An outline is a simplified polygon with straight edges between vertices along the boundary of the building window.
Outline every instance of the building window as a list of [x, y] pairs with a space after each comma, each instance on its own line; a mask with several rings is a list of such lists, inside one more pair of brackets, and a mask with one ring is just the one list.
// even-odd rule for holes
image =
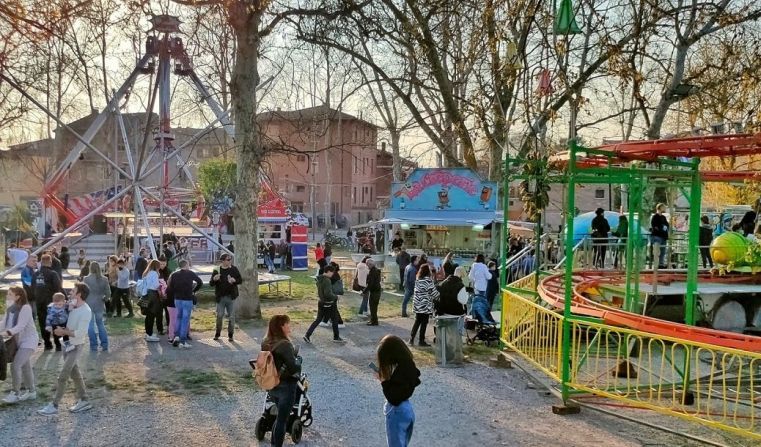
[[603, 189], [596, 189], [595, 192], [595, 198], [598, 199], [604, 199], [605, 197], [605, 190]]
[[292, 212], [303, 213], [304, 211], [304, 203], [302, 202], [291, 202], [291, 208]]
[[304, 192], [305, 190], [305, 186], [303, 185], [297, 185], [295, 190], [297, 191], [295, 192]]
[[361, 202], [364, 206], [366, 199], [366, 195], [367, 187], [363, 187], [362, 190], [362, 198]]
[[358, 157], [355, 157], [354, 160], [354, 174], [358, 174], [359, 170], [358, 166], [359, 164], [359, 162]]
[[306, 156], [304, 155], [297, 155], [297, 162], [305, 162], [306, 160]]

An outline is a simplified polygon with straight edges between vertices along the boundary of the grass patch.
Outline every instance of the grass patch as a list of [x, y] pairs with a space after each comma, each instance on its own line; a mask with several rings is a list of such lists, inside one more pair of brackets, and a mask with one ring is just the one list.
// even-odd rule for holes
[[483, 344], [477, 344], [471, 345], [463, 344], [463, 351], [464, 355], [469, 356], [471, 360], [484, 362], [489, 360], [495, 357], [498, 352], [500, 352], [499, 348], [495, 347], [488, 347]]

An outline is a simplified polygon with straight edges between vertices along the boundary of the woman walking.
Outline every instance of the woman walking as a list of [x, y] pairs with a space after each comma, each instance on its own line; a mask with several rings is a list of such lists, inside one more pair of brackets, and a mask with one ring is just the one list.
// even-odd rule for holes
[[433, 313], [433, 300], [439, 297], [439, 292], [435, 286], [431, 273], [429, 264], [422, 264], [418, 272], [413, 295], [413, 310], [416, 315], [409, 341], [410, 345], [414, 345], [414, 340], [419, 328], [420, 331], [419, 340], [419, 346], [423, 347], [430, 346], [425, 340], [426, 330], [430, 315]]
[[266, 336], [262, 342], [261, 351], [271, 351], [276, 368], [280, 373], [280, 383], [274, 388], [269, 391], [270, 397], [275, 401], [278, 411], [272, 432], [271, 445], [277, 447], [283, 446], [286, 429], [286, 425], [295, 400], [298, 376], [301, 372], [301, 359], [290, 339], [291, 332], [289, 316], [285, 315], [275, 315], [270, 319]]
[[162, 306], [159, 295], [159, 275], [158, 271], [160, 267], [159, 261], [154, 259], [149, 263], [147, 268], [143, 275], [143, 280], [146, 281], [148, 303], [144, 311], [145, 317], [145, 340], [149, 342], [156, 342], [161, 341], [159, 337], [154, 335], [154, 325], [157, 319], [162, 319]]
[[[107, 277], [110, 288], [110, 296], [117, 296], [118, 268], [117, 264], [118, 260], [117, 256], [113, 255], [108, 257], [108, 263], [106, 269], [105, 276]], [[106, 305], [106, 309], [109, 315], [112, 314], [113, 310], [110, 301]]]
[[[11, 374], [12, 378], [12, 390], [2, 401], [7, 404], [13, 404], [20, 401], [33, 400], [37, 398], [34, 376], [31, 361], [31, 357], [38, 345], [38, 336], [31, 306], [28, 302], [26, 293], [22, 287], [10, 287], [6, 296], [6, 312], [0, 321], [0, 329], [5, 337], [15, 337], [18, 349], [12, 360]], [[25, 392], [21, 393], [22, 381], [26, 388]]]
[[111, 289], [109, 279], [102, 275], [100, 265], [94, 261], [90, 263], [90, 274], [84, 278], [84, 283], [89, 287], [89, 293], [85, 300], [92, 312], [92, 317], [89, 324], [88, 333], [91, 352], [97, 352], [98, 348], [98, 341], [103, 352], [107, 352], [109, 347], [108, 338], [104, 323], [104, 315], [106, 312], [106, 303], [110, 301], [111, 297]]
[[367, 279], [369, 272], [369, 267], [366, 260], [371, 259], [370, 256], [365, 256], [360, 263], [357, 264], [356, 270], [357, 282], [361, 290], [362, 299], [359, 310], [359, 315], [364, 316], [368, 315], [369, 290], [367, 286]]
[[384, 411], [386, 422], [386, 434], [388, 447], [405, 447], [409, 445], [412, 436], [415, 416], [413, 407], [409, 400], [413, 393], [416, 386], [420, 385], [420, 372], [416, 367], [412, 354], [409, 349], [399, 337], [392, 335], [386, 335], [379, 343], [376, 354], [378, 365], [378, 375], [386, 401], [384, 405]]

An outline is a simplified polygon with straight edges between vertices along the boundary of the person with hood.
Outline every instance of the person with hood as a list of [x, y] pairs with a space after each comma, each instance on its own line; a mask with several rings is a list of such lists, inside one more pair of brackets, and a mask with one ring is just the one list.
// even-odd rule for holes
[[278, 385], [268, 392], [277, 407], [277, 414], [272, 432], [271, 446], [279, 447], [283, 445], [286, 432], [286, 427], [296, 396], [298, 378], [301, 372], [302, 359], [298, 355], [298, 351], [291, 341], [290, 318], [286, 315], [274, 315], [269, 321], [267, 333], [261, 345], [261, 351], [271, 351], [277, 372], [279, 371], [280, 381]]
[[54, 349], [51, 340], [51, 333], [46, 330], [47, 306], [52, 303], [53, 294], [63, 292], [61, 280], [60, 276], [52, 269], [52, 256], [48, 254], [44, 254], [41, 259], [42, 267], [34, 274], [33, 281], [33, 295], [35, 299], [37, 310], [37, 317], [44, 344], [44, 348], [46, 351]]
[[709, 264], [712, 269], [713, 267], [713, 263], [709, 248], [713, 238], [713, 229], [707, 215], [703, 215], [701, 218], [701, 222], [699, 232], [699, 248], [702, 260], [703, 267], [707, 269]]
[[376, 267], [374, 261], [368, 258], [367, 263], [369, 270], [367, 278], [367, 286], [369, 297], [370, 320], [368, 321], [367, 325], [372, 326], [378, 326], [378, 307], [382, 291], [381, 280], [381, 271]]
[[337, 297], [334, 292], [331, 278], [335, 273], [333, 267], [329, 265], [324, 268], [324, 272], [318, 276], [316, 281], [319, 301], [317, 316], [306, 332], [303, 338], [305, 342], [311, 343], [311, 335], [327, 314], [330, 318], [332, 323], [333, 333], [333, 341], [337, 343], [341, 343], [345, 341], [339, 336], [338, 319], [336, 314], [337, 306]]
[[[340, 266], [336, 262], [332, 261], [329, 265], [333, 267], [334, 273], [332, 277], [330, 278], [333, 290], [337, 297], [344, 295], [344, 285], [340, 275]], [[336, 316], [338, 320], [338, 325], [339, 329], [345, 328], [345, 325], [343, 321], [338, 308], [336, 308]], [[326, 314], [320, 324], [321, 327], [330, 327], [330, 322], [331, 318]]]
[[594, 256], [593, 262], [594, 266], [601, 269], [605, 267], [605, 257], [607, 249], [608, 238], [610, 230], [610, 226], [609, 223], [605, 217], [603, 208], [597, 208], [595, 212], [595, 216], [592, 221], [591, 225]]
[[713, 234], [714, 238], [724, 233], [732, 230], [732, 224], [733, 218], [731, 214], [725, 212], [720, 215], [718, 224], [715, 229]]
[[386, 335], [381, 340], [376, 350], [377, 370], [377, 376], [381, 384], [386, 401], [384, 405], [384, 410], [386, 425], [387, 447], [407, 447], [411, 441], [415, 419], [414, 408], [409, 400], [412, 396], [416, 387], [421, 384], [419, 371], [416, 366], [411, 352], [402, 339], [394, 335]]

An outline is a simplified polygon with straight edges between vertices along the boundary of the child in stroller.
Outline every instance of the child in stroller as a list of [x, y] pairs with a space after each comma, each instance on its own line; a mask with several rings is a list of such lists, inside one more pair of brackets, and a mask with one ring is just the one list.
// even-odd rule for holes
[[[292, 440], [296, 445], [301, 441], [303, 427], [309, 427], [312, 423], [312, 407], [307, 392], [309, 386], [306, 374], [301, 373], [298, 378], [296, 397], [295, 401], [286, 425], [288, 434], [290, 434]], [[277, 406], [268, 391], [266, 396], [262, 414], [256, 423], [255, 430], [257, 440], [262, 441], [265, 437], [267, 432], [272, 431], [277, 415]]]
[[465, 325], [466, 343], [470, 345], [474, 344], [480, 340], [487, 346], [497, 345], [499, 341], [499, 333], [496, 322], [489, 313], [489, 306], [486, 297], [477, 293], [473, 298], [470, 310], [465, 320]]

